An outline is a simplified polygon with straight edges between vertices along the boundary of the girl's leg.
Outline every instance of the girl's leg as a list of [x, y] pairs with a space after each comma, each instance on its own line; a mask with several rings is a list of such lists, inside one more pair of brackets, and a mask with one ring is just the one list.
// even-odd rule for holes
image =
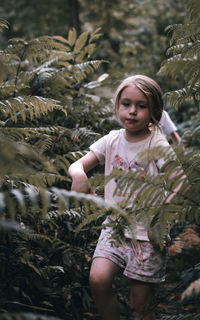
[[105, 258], [100, 258], [100, 257], [93, 260], [90, 272], [90, 285], [92, 294], [96, 305], [101, 316], [103, 320], [120, 320], [120, 313], [119, 306], [116, 295], [112, 292], [112, 284], [115, 277], [120, 271], [120, 268], [116, 264], [109, 260]]
[[133, 319], [136, 320], [155, 320], [155, 317], [153, 312], [151, 311], [148, 313], [145, 312], [145, 316], [144, 314], [145, 308], [150, 301], [152, 297], [154, 289], [154, 284], [135, 280], [131, 280], [130, 300], [131, 307], [132, 307], [138, 316]]

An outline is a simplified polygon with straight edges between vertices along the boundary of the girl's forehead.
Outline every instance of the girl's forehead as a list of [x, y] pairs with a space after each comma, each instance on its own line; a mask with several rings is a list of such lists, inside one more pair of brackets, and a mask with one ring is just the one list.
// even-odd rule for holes
[[137, 99], [147, 101], [147, 98], [143, 92], [135, 85], [129, 85], [125, 87], [124, 87], [122, 91], [121, 90], [121, 94], [120, 98], [123, 99], [125, 98], [130, 99]]

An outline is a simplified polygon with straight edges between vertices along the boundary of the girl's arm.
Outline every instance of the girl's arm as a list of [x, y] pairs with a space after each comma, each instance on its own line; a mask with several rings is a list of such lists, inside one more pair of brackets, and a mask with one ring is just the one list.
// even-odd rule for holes
[[68, 174], [72, 177], [72, 183], [71, 190], [79, 192], [87, 193], [91, 193], [87, 185], [83, 187], [83, 185], [88, 179], [86, 173], [96, 166], [99, 162], [98, 159], [95, 154], [91, 151], [71, 165], [70, 166], [68, 170]]

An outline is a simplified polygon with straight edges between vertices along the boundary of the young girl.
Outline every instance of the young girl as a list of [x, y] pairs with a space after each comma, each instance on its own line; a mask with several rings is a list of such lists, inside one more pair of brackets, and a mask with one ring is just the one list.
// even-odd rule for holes
[[[109, 175], [113, 168], [119, 167], [127, 171], [141, 169], [141, 165], [138, 161], [138, 153], [150, 147], [165, 146], [169, 145], [166, 139], [155, 130], [151, 130], [151, 126], [157, 126], [161, 118], [163, 109], [162, 93], [158, 84], [152, 79], [143, 75], [137, 75], [126, 78], [117, 89], [114, 102], [116, 114], [118, 120], [124, 129], [114, 130], [90, 146], [90, 151], [84, 156], [69, 167], [69, 174], [72, 178], [72, 185], [71, 189], [75, 191], [89, 193], [90, 191], [87, 187], [81, 188], [82, 184], [88, 180], [86, 173], [99, 163], [105, 165], [105, 175]], [[106, 227], [102, 230], [93, 258], [90, 274], [90, 282], [92, 294], [100, 314], [104, 320], [120, 320], [120, 314], [119, 305], [115, 295], [112, 290], [112, 286], [115, 276], [121, 272], [131, 280], [130, 297], [130, 302], [136, 313], [136, 319], [154, 320], [154, 316], [151, 311], [143, 317], [145, 306], [148, 304], [153, 293], [154, 285], [164, 280], [165, 265], [163, 254], [153, 246], [149, 239], [146, 227], [139, 221], [134, 230], [134, 237], [137, 241], [133, 243], [131, 233], [127, 229], [125, 233], [126, 240], [119, 246], [114, 246], [112, 241], [112, 227]], [[114, 179], [105, 185], [105, 200], [114, 203], [118, 203], [124, 199], [127, 195], [117, 194], [113, 195], [116, 185]], [[155, 169], [162, 166], [162, 160], [158, 160], [156, 164], [150, 164], [148, 170], [145, 168], [150, 174], [155, 175], [159, 172]]]

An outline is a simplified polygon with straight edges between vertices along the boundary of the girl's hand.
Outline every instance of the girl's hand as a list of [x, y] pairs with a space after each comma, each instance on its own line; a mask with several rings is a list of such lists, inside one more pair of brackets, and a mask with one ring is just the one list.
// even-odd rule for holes
[[80, 159], [75, 162], [71, 165], [70, 166], [68, 170], [68, 174], [72, 177], [72, 181], [71, 190], [74, 191], [78, 192], [87, 193], [95, 195], [91, 190], [91, 189], [88, 183], [88, 178], [86, 174], [89, 171], [93, 168], [98, 164], [98, 159], [95, 154], [91, 151], [88, 153]]

